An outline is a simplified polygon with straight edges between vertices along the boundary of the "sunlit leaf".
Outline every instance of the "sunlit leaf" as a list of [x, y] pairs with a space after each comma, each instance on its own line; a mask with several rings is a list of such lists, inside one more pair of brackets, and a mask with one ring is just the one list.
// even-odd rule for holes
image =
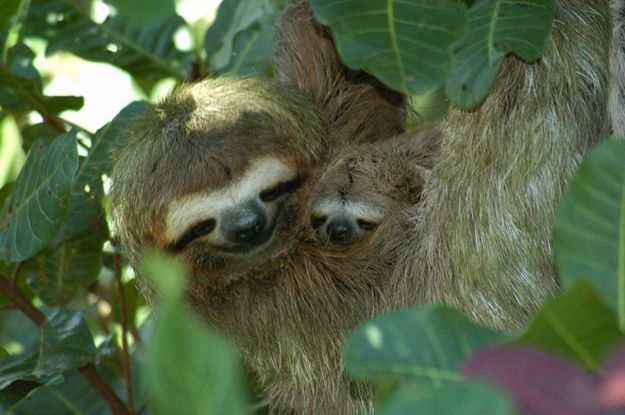
[[8, 51], [8, 67], [0, 66], [0, 106], [14, 111], [21, 111], [34, 110], [43, 115], [50, 114], [57, 114], [65, 110], [79, 110], [83, 104], [83, 98], [72, 96], [45, 96], [42, 91], [42, 82], [39, 74], [33, 64], [34, 54], [24, 43], [18, 43]]
[[463, 380], [460, 371], [462, 361], [479, 348], [499, 343], [502, 335], [474, 324], [460, 313], [444, 306], [432, 305], [424, 305], [372, 320], [354, 331], [350, 336], [344, 351], [344, 361], [351, 374], [357, 379], [368, 380], [376, 380], [401, 379], [413, 381], [421, 381], [427, 385], [439, 385], [445, 382]]
[[311, 0], [310, 3], [317, 17], [321, 22], [330, 26], [334, 35], [339, 53], [346, 64], [354, 69], [364, 69], [380, 79], [386, 84], [397, 90], [419, 95], [432, 91], [442, 84], [450, 73], [452, 68], [452, 50], [462, 39], [467, 27], [467, 8], [463, 3], [453, 0], [372, 0], [364, 2], [359, 0], [331, 1]]
[[446, 86], [447, 96], [454, 102], [464, 107], [471, 108], [479, 104], [485, 97], [498, 72], [504, 57], [511, 52], [527, 61], [537, 60], [544, 51], [555, 13], [555, 0], [477, 0], [472, 6], [469, 12], [469, 29], [465, 40], [455, 56], [455, 69]]
[[208, 73], [232, 72], [244, 74], [257, 73], [263, 73], [269, 68], [271, 57], [271, 35], [276, 17], [279, 13], [279, 3], [275, 0], [224, 0], [219, 7], [215, 21], [206, 33], [205, 42], [205, 48], [209, 64]]
[[42, 145], [34, 145], [29, 156], [17, 180], [12, 193], [0, 214], [0, 257], [10, 261], [21, 261], [30, 257], [43, 250], [59, 229], [66, 212], [71, 183], [78, 168], [78, 160], [75, 131], [61, 136], [48, 146]]
[[529, 325], [514, 343], [540, 348], [577, 362], [591, 369], [599, 371], [601, 362], [607, 350], [622, 338], [614, 312], [604, 302], [599, 293], [586, 283], [583, 283], [553, 299], [540, 310]]
[[32, 5], [27, 27], [34, 34], [49, 39], [46, 54], [52, 54], [59, 51], [69, 51], [85, 59], [103, 62], [117, 66], [127, 71], [134, 76], [151, 79], [158, 79], [169, 76], [181, 79], [186, 78], [190, 73], [191, 61], [195, 58], [192, 54], [178, 50], [174, 45], [173, 36], [185, 23], [181, 17], [173, 15], [164, 19], [154, 20], [145, 25], [131, 25], [120, 16], [110, 15], [101, 25], [91, 20], [87, 10], [80, 9], [80, 4], [63, 0], [52, 0]]
[[612, 140], [601, 145], [585, 159], [572, 179], [556, 215], [554, 236], [556, 265], [564, 287], [570, 287], [582, 280], [589, 281], [603, 294], [608, 303], [616, 309], [621, 330], [625, 332], [625, 140]]

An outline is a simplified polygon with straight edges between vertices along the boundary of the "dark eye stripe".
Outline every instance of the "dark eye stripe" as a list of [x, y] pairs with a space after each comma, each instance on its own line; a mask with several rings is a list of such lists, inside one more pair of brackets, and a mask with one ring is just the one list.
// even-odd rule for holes
[[202, 236], [206, 235], [210, 233], [215, 229], [216, 223], [215, 219], [211, 218], [192, 226], [189, 230], [188, 230], [175, 242], [169, 245], [168, 250], [175, 253], [181, 252], [186, 246], [194, 240]]
[[303, 181], [300, 177], [296, 177], [295, 179], [280, 183], [276, 186], [270, 189], [264, 191], [260, 193], [260, 197], [263, 201], [268, 202], [272, 201], [276, 199], [283, 194], [295, 192], [303, 183]]

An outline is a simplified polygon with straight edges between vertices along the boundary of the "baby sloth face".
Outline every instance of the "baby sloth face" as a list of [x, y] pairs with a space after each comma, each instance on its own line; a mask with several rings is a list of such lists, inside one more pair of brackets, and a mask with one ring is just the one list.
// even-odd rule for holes
[[391, 140], [381, 144], [369, 144], [346, 148], [337, 158], [332, 161], [321, 178], [313, 194], [310, 217], [310, 225], [314, 229], [316, 241], [327, 246], [346, 247], [357, 243], [375, 231], [390, 216], [401, 209], [413, 206], [419, 202], [428, 171], [425, 167], [419, 165], [414, 153], [401, 142]]

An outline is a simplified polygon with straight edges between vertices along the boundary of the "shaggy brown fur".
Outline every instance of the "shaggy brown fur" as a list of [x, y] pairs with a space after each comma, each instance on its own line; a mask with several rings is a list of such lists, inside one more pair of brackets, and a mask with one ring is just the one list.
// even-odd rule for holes
[[612, 40], [610, 50], [610, 80], [611, 82], [609, 100], [609, 105], [612, 122], [613, 133], [620, 137], [625, 137], [625, 0], [612, 0], [610, 4], [612, 15]]
[[349, 70], [340, 60], [329, 29], [314, 20], [307, 1], [303, 0], [295, 0], [289, 4], [275, 28], [274, 37], [274, 57], [276, 78], [282, 83], [295, 86], [299, 89], [305, 91], [320, 108], [324, 117], [333, 126], [330, 131], [332, 143], [347, 144], [370, 142], [388, 138], [405, 130], [406, 116], [405, 96], [388, 88], [375, 78], [362, 71]]
[[452, 108], [445, 121], [440, 157], [426, 186], [423, 204], [414, 212], [415, 222], [411, 238], [401, 255], [398, 272], [413, 283], [414, 302], [435, 301], [451, 304], [487, 326], [510, 330], [522, 323], [547, 298], [557, 290], [558, 284], [554, 275], [551, 225], [556, 207], [568, 180], [586, 151], [609, 133], [607, 108], [608, 50], [610, 27], [608, 1], [561, 0], [545, 54], [537, 63], [527, 64], [508, 56], [486, 101], [475, 111]]

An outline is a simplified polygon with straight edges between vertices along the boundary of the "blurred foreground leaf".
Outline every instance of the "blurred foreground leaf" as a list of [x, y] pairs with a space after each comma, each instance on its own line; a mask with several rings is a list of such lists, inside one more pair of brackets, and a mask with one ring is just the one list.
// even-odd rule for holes
[[147, 380], [151, 386], [150, 390], [153, 407], [161, 414], [215, 415], [224, 414], [245, 414], [249, 412], [244, 391], [243, 371], [236, 352], [229, 344], [190, 313], [182, 299], [182, 291], [186, 274], [173, 261], [158, 257], [151, 257], [145, 263], [145, 271], [157, 284], [163, 299], [159, 307], [147, 365]]
[[424, 305], [375, 319], [357, 329], [350, 335], [344, 353], [344, 361], [351, 374], [356, 378], [363, 380], [392, 379], [418, 381], [425, 385], [439, 385], [449, 381], [462, 381], [461, 364], [471, 353], [480, 348], [498, 343], [502, 339], [502, 335], [474, 324], [467, 317], [456, 311], [447, 307], [438, 305]]
[[599, 371], [601, 362], [607, 350], [622, 338], [614, 312], [602, 301], [602, 297], [590, 286], [586, 282], [581, 284], [549, 301], [537, 314], [521, 336], [514, 343], [521, 345], [534, 346], [577, 362], [592, 370]]
[[382, 405], [374, 412], [379, 415], [418, 414], [451, 414], [474, 415], [510, 415], [514, 414], [513, 408], [509, 398], [494, 387], [481, 382], [468, 382], [464, 381], [447, 384], [441, 387], [425, 388], [413, 384], [403, 385]]
[[586, 157], [577, 172], [573, 177], [556, 215], [554, 236], [556, 265], [564, 287], [570, 287], [582, 280], [587, 280], [597, 288], [617, 311], [621, 331], [625, 331], [625, 140], [612, 140], [601, 145]]

